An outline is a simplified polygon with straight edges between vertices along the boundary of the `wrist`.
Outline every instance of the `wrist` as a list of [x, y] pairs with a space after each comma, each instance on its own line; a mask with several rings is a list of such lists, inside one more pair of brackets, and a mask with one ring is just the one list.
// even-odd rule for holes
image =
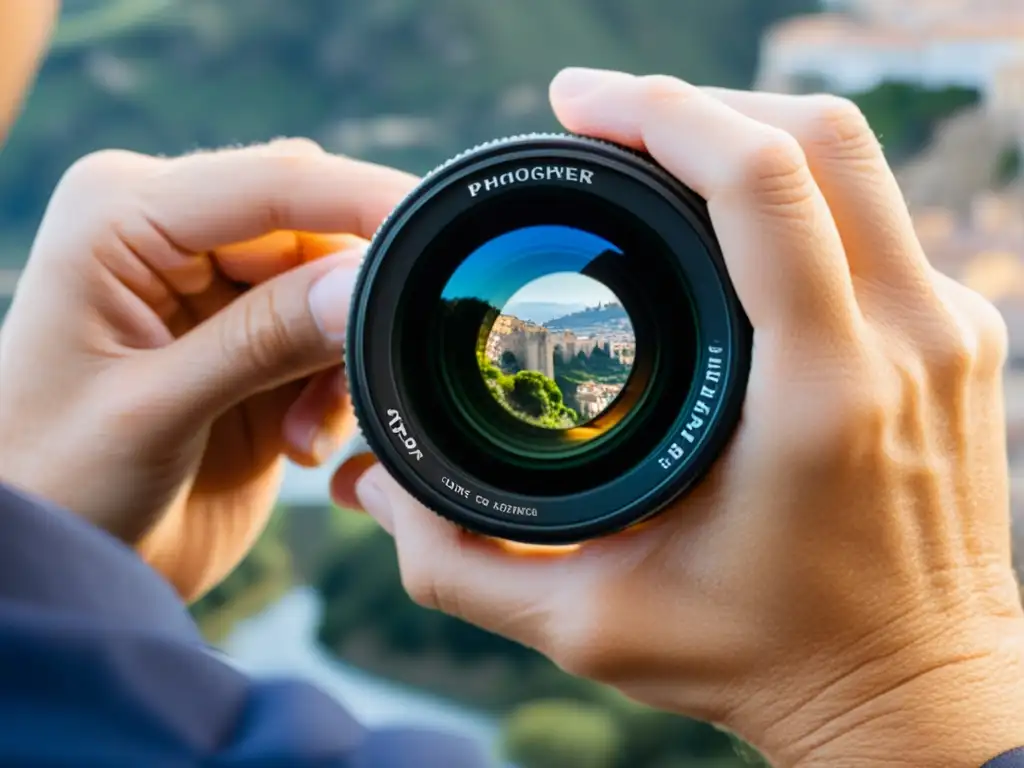
[[761, 733], [760, 746], [777, 768], [878, 768], [914, 765], [953, 768], [980, 768], [995, 756], [1024, 745], [1024, 619], [1017, 618], [1001, 623], [998, 633], [989, 631], [984, 637], [942, 637], [941, 647], [915, 648], [874, 664], [866, 664], [844, 678], [822, 687], [818, 695]]

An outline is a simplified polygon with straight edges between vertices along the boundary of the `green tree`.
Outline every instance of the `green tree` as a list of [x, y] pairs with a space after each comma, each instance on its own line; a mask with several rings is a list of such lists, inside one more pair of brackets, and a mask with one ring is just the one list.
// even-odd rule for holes
[[[515, 406], [529, 415], [539, 419], [548, 414], [556, 403], [555, 398], [547, 385], [549, 380], [544, 375], [535, 371], [521, 371], [514, 376], [514, 384], [510, 400]], [[558, 391], [557, 398], [557, 404], [561, 402], [561, 395]], [[552, 384], [551, 388], [557, 392], [557, 387]]]
[[[0, 230], [28, 239], [59, 176], [77, 157], [99, 148], [118, 147], [157, 154], [175, 154], [196, 148], [266, 140], [281, 135], [310, 135], [337, 149], [418, 172], [426, 171], [451, 154], [497, 135], [557, 128], [543, 96], [549, 78], [562, 66], [586, 65], [682, 75], [697, 83], [745, 88], [752, 81], [764, 28], [787, 15], [818, 11], [816, 0], [522, 0], [451, 0], [363, 3], [332, 0], [97, 0], [68, 12], [37, 86], [0, 162]], [[409, 144], [374, 142], [373, 126], [354, 124], [379, 115], [413, 116], [427, 122]], [[335, 142], [350, 127], [370, 141], [362, 150]], [[509, 93], [525, 94], [525, 109], [507, 109]], [[24, 248], [0, 256], [10, 264], [24, 259]]]
[[515, 409], [520, 410], [528, 416], [548, 426], [561, 427], [576, 424], [577, 414], [565, 405], [562, 394], [556, 381], [537, 371], [523, 370], [512, 376], [513, 386], [507, 400]]
[[622, 744], [622, 737], [615, 719], [607, 709], [574, 701], [551, 700], [532, 703], [519, 708], [507, 720], [503, 735], [503, 752], [508, 759], [523, 768], [616, 768]]
[[278, 510], [254, 547], [228, 577], [190, 607], [190, 611], [207, 638], [212, 641], [219, 641], [229, 632], [236, 622], [262, 610], [288, 589], [294, 583], [291, 556], [282, 536], [283, 514]]
[[[674, 757], [692, 761], [683, 765], [701, 766], [712, 759], [732, 762], [708, 763], [709, 768], [738, 768], [745, 764], [737, 758], [729, 736], [709, 726], [632, 703], [607, 688], [567, 675], [537, 652], [439, 612], [414, 605], [403, 591], [393, 541], [362, 515], [337, 512], [338, 520], [348, 521], [324, 533], [334, 541], [334, 554], [321, 559], [325, 566], [315, 583], [325, 605], [319, 636], [321, 643], [334, 653], [382, 674], [432, 689], [474, 705], [505, 712], [534, 702], [556, 700], [573, 713], [584, 712], [583, 722], [613, 722], [616, 735], [613, 768], [646, 768], [656, 760]], [[375, 658], [357, 655], [365, 647], [375, 648]], [[575, 767], [578, 763], [571, 761], [562, 765]]]
[[325, 602], [325, 611], [319, 631], [320, 641], [330, 649], [341, 649], [350, 639], [369, 632], [383, 648], [397, 655], [437, 654], [469, 664], [486, 658], [499, 658], [513, 665], [523, 662], [535, 662], [540, 656], [518, 644], [436, 611], [424, 609], [412, 603], [404, 593], [392, 539], [380, 530], [365, 533], [356, 543], [339, 542], [336, 557], [329, 557], [316, 585]]
[[1003, 150], [998, 158], [994, 182], [998, 186], [1002, 187], [1012, 183], [1024, 175], [1024, 159], [1019, 145], [1013, 145]]
[[748, 765], [738, 754], [732, 736], [720, 730], [670, 713], [652, 709], [627, 700], [612, 700], [610, 705], [622, 736], [620, 757], [614, 768], [631, 768], [652, 766], [677, 760], [681, 765], [737, 768]]
[[914, 84], [888, 81], [869, 91], [851, 95], [852, 100], [858, 105], [884, 146], [887, 157], [894, 163], [904, 162], [927, 147], [937, 127], [941, 122], [978, 103], [981, 95], [974, 89], [957, 87], [934, 89], [923, 88]]

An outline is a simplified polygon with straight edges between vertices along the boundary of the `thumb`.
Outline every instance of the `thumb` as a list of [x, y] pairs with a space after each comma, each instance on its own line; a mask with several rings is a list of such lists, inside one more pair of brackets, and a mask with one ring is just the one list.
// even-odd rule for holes
[[253, 395], [304, 377], [338, 363], [342, 356], [349, 309], [359, 263], [356, 254], [346, 252], [300, 266], [254, 287], [165, 349], [168, 368], [179, 385], [176, 392], [188, 399], [192, 415], [202, 418], [217, 414]]
[[556, 557], [525, 557], [510, 552], [495, 540], [483, 538], [461, 530], [418, 503], [378, 464], [367, 470], [356, 483], [355, 491], [362, 507], [395, 541], [403, 587], [414, 602], [424, 607], [441, 611], [535, 648], [544, 647], [552, 629], [550, 620], [565, 613], [558, 606], [571, 578], [573, 554]]

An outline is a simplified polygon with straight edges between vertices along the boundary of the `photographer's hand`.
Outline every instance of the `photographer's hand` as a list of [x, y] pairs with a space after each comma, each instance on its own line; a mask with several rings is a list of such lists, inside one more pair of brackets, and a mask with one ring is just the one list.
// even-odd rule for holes
[[337, 253], [361, 245], [415, 181], [402, 173], [330, 155], [306, 140], [283, 140], [268, 145], [167, 159], [109, 151], [84, 158], [65, 175], [50, 204], [0, 338], [0, 480], [64, 505], [133, 545], [189, 599], [202, 594], [231, 571], [260, 533], [276, 500], [285, 455], [307, 464], [320, 462], [344, 437], [350, 415], [340, 363], [350, 292], [361, 253]]
[[[644, 526], [555, 557], [528, 557], [459, 531], [412, 501], [378, 465], [364, 474], [354, 489], [363, 506], [395, 537], [404, 584], [414, 599], [535, 647], [571, 672], [603, 681], [646, 703], [724, 724], [752, 742], [779, 766], [932, 766], [976, 768], [994, 755], [1024, 743], [1024, 617], [1010, 561], [1007, 468], [1001, 376], [1007, 330], [992, 305], [930, 267], [879, 143], [859, 112], [844, 100], [702, 90], [670, 78], [570, 70], [551, 87], [555, 110], [568, 129], [643, 149], [706, 199], [738, 292], [755, 328], [753, 368], [742, 423], [729, 450], [695, 492]], [[351, 470], [344, 467], [334, 482], [341, 501], [351, 496]]]

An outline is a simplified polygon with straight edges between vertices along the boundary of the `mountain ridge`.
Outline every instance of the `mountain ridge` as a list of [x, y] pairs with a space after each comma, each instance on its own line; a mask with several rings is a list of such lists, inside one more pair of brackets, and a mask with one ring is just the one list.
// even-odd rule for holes
[[586, 309], [586, 305], [581, 303], [541, 302], [511, 302], [502, 309], [501, 314], [514, 316], [519, 319], [540, 325], [544, 325], [552, 319]]
[[623, 319], [628, 323], [630, 318], [624, 307], [617, 304], [604, 304], [597, 307], [589, 307], [551, 320], [543, 325], [553, 331], [587, 329], [607, 325], [609, 329], [621, 327]]

